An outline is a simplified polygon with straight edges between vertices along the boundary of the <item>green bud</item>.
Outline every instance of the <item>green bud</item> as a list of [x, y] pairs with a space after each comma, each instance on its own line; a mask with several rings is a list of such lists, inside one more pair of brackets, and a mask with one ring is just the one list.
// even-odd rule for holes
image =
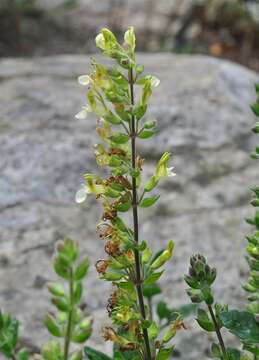
[[135, 49], [135, 45], [136, 41], [135, 38], [134, 29], [135, 28], [131, 27], [125, 32], [124, 37], [124, 39], [125, 43], [129, 45], [131, 49], [131, 50], [133, 53]]
[[251, 205], [255, 207], [259, 207], [259, 199], [257, 198], [253, 199], [250, 203]]
[[149, 192], [153, 190], [157, 185], [159, 181], [159, 178], [155, 177], [157, 176], [152, 176], [149, 181], [145, 184], [144, 190], [147, 192]]
[[154, 269], [156, 269], [162, 266], [172, 257], [174, 246], [174, 242], [171, 240], [168, 244], [167, 249], [163, 251], [163, 253], [151, 264], [151, 268]]
[[61, 329], [56, 320], [52, 315], [48, 314], [45, 316], [44, 323], [44, 324], [50, 333], [54, 336], [58, 337], [62, 337], [63, 335], [62, 329]]
[[88, 258], [84, 258], [79, 264], [76, 268], [74, 274], [74, 280], [79, 281], [83, 279], [86, 275], [88, 271], [89, 267], [89, 262]]
[[70, 307], [66, 299], [62, 298], [55, 297], [57, 298], [52, 298], [51, 300], [53, 304], [57, 307], [57, 309], [63, 312], [68, 312], [70, 309]]
[[210, 288], [208, 287], [204, 287], [206, 288], [202, 289], [202, 292], [204, 300], [206, 303], [206, 304], [210, 305], [213, 304], [214, 300], [213, 295]]
[[43, 346], [42, 351], [41, 353], [44, 359], [45, 360], [61, 359], [62, 357], [62, 353], [60, 344], [56, 341], [51, 341], [49, 342]]
[[72, 341], [76, 343], [83, 343], [90, 337], [92, 332], [91, 327], [90, 329], [86, 329], [78, 331], [75, 331], [72, 336]]
[[65, 291], [62, 285], [58, 283], [49, 283], [48, 285], [48, 289], [51, 294], [55, 296], [62, 297], [65, 295]]

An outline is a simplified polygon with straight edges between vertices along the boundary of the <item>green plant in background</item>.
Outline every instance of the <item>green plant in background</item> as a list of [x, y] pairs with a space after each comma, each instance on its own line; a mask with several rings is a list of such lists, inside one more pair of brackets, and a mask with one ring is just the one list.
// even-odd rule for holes
[[42, 358], [45, 360], [52, 360], [53, 353], [53, 360], [57, 359], [68, 360], [81, 360], [83, 356], [82, 349], [76, 350], [71, 356], [70, 352], [72, 343], [79, 344], [83, 344], [91, 336], [92, 330], [92, 322], [91, 318], [85, 316], [84, 312], [80, 309], [80, 304], [83, 292], [83, 287], [82, 282], [86, 276], [89, 266], [89, 260], [85, 258], [78, 262], [78, 247], [76, 243], [70, 239], [66, 238], [64, 242], [58, 244], [56, 256], [54, 260], [54, 269], [57, 275], [61, 277], [67, 284], [67, 289], [60, 283], [49, 283], [48, 289], [52, 296], [51, 301], [58, 311], [56, 315], [50, 313], [46, 315], [44, 322], [48, 330], [53, 336], [63, 339], [63, 348], [59, 341], [52, 341], [46, 344], [42, 350]]
[[[247, 259], [250, 267], [250, 275], [248, 281], [243, 287], [249, 293], [247, 310], [229, 310], [227, 305], [214, 304], [213, 292], [211, 287], [216, 278], [216, 268], [211, 269], [203, 255], [196, 255], [191, 258], [190, 263], [189, 274], [185, 276], [185, 281], [190, 287], [187, 291], [193, 303], [205, 303], [207, 307], [208, 312], [202, 308], [198, 308], [197, 321], [201, 328], [208, 332], [215, 332], [218, 339], [218, 344], [212, 344], [211, 351], [213, 357], [218, 359], [229, 360], [259, 359], [259, 212], [257, 211], [254, 217], [246, 220], [257, 228], [254, 234], [247, 236], [248, 243], [247, 250], [248, 255]], [[226, 328], [239, 339], [242, 344], [242, 350], [230, 348], [226, 348], [221, 332], [222, 327]], [[252, 105], [252, 109], [255, 115], [259, 117], [259, 84], [256, 85], [257, 101]], [[259, 188], [255, 187], [252, 190], [256, 197], [250, 202], [254, 207], [259, 207]], [[255, 150], [250, 156], [254, 159], [259, 159], [259, 149], [257, 146]], [[254, 133], [259, 133], [259, 122], [253, 128]]]
[[[159, 79], [151, 75], [143, 75], [144, 67], [136, 63], [135, 52], [135, 37], [133, 28], [129, 28], [124, 35], [124, 44], [120, 45], [112, 32], [104, 28], [96, 38], [96, 44], [108, 58], [112, 58], [118, 64], [113, 66], [102, 65], [92, 59], [92, 74], [79, 76], [79, 83], [87, 87], [87, 103], [75, 117], [81, 119], [86, 117], [88, 112], [93, 113], [100, 119], [97, 130], [102, 142], [94, 147], [98, 166], [109, 168], [109, 175], [105, 179], [98, 175], [88, 173], [84, 175], [85, 182], [75, 196], [78, 203], [84, 202], [90, 192], [101, 202], [104, 210], [101, 222], [97, 226], [101, 237], [105, 242], [106, 259], [100, 259], [96, 264], [96, 268], [102, 279], [111, 282], [114, 288], [107, 307], [113, 326], [104, 328], [104, 339], [113, 341], [115, 349], [114, 359], [122, 359], [167, 360], [171, 355], [173, 347], [170, 343], [177, 330], [182, 327], [182, 319], [179, 314], [174, 317], [163, 333], [160, 324], [153, 317], [144, 296], [150, 299], [160, 289], [152, 287], [164, 273], [163, 266], [173, 256], [174, 242], [170, 240], [165, 250], [154, 256], [148, 244], [140, 239], [138, 213], [140, 208], [144, 209], [155, 205], [159, 198], [155, 189], [162, 178], [174, 176], [173, 168], [168, 166], [170, 155], [167, 151], [162, 155], [151, 178], [145, 184], [142, 180], [142, 172], [144, 160], [137, 152], [136, 141], [145, 141], [156, 134], [156, 123], [145, 118], [148, 106], [148, 101], [155, 87], [159, 85]], [[121, 214], [132, 211], [132, 224], [127, 226]], [[86, 352], [90, 359], [98, 359], [90, 354], [95, 350], [87, 348]], [[98, 358], [107, 359], [106, 355], [99, 353]]]
[[[51, 335], [58, 338], [62, 339], [62, 341], [50, 341], [43, 346], [41, 351], [41, 355], [35, 355], [38, 360], [79, 360], [83, 359], [82, 346], [91, 335], [92, 331], [92, 319], [86, 316], [80, 306], [83, 290], [82, 282], [86, 277], [89, 265], [88, 259], [84, 258], [78, 262], [79, 252], [78, 247], [76, 243], [70, 239], [66, 238], [63, 242], [58, 243], [56, 255], [54, 259], [54, 269], [57, 275], [67, 283], [66, 288], [61, 282], [49, 283], [48, 289], [52, 296], [51, 301], [54, 306], [58, 309], [56, 314], [50, 313], [45, 316], [44, 323]], [[9, 315], [0, 313], [0, 352], [6, 357], [13, 360], [29, 360], [29, 352], [25, 349], [17, 350], [18, 332], [19, 324], [17, 320], [10, 317]], [[71, 349], [72, 343], [81, 345], [81, 349]]]

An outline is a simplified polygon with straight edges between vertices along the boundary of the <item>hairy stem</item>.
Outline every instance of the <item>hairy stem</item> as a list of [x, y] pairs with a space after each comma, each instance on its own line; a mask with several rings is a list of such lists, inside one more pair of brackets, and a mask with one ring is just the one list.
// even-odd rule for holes
[[227, 360], [227, 354], [225, 346], [220, 330], [219, 325], [217, 321], [213, 310], [211, 305], [207, 304], [212, 320], [214, 324], [217, 337], [221, 348], [224, 359], [225, 360]]
[[69, 354], [69, 350], [70, 346], [72, 329], [73, 313], [74, 309], [72, 308], [74, 307], [73, 302], [73, 286], [74, 288], [73, 279], [73, 272], [72, 267], [70, 271], [69, 288], [69, 292], [70, 306], [70, 310], [68, 316], [67, 328], [66, 331], [64, 345], [64, 360], [68, 360]]
[[[144, 298], [142, 288], [142, 281], [141, 264], [139, 251], [136, 248], [134, 252], [135, 258], [135, 263], [136, 279], [135, 284], [137, 292], [139, 305], [141, 314], [143, 319], [146, 320], [146, 313], [145, 309]], [[133, 215], [134, 235], [134, 239], [137, 244], [139, 241], [139, 236], [138, 213], [138, 201], [137, 190], [136, 177], [132, 175], [132, 201]], [[131, 122], [131, 156], [132, 166], [133, 170], [136, 169], [136, 130], [135, 117], [136, 116], [132, 115]], [[150, 360], [152, 359], [149, 339], [147, 329], [143, 329], [143, 333], [146, 353], [145, 358], [146, 360]], [[130, 88], [131, 104], [134, 105], [134, 87], [133, 72], [132, 67], [129, 72], [129, 82]]]

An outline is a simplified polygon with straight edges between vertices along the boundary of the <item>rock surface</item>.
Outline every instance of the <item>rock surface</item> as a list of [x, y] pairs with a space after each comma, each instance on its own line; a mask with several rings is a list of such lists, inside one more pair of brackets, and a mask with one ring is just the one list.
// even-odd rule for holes
[[[253, 84], [259, 79], [256, 74], [238, 65], [201, 56], [178, 56], [163, 54], [149, 55], [139, 55], [139, 62], [145, 64], [147, 72], [151, 72], [161, 78], [161, 85], [153, 97], [150, 116], [158, 119], [160, 132], [154, 141], [148, 141], [138, 149], [146, 156], [147, 173], [151, 173], [154, 163], [165, 150], [171, 151], [177, 175], [172, 181], [166, 181], [160, 186], [161, 200], [159, 204], [142, 215], [142, 239], [148, 239], [156, 249], [160, 248], [172, 237], [176, 243], [175, 255], [161, 283], [170, 304], [176, 306], [188, 302], [182, 277], [187, 268], [189, 256], [194, 252], [203, 252], [218, 269], [218, 280], [215, 287], [219, 301], [227, 301], [232, 305], [238, 305], [245, 297], [240, 285], [247, 275], [247, 267], [243, 257], [246, 243], [243, 236], [251, 230], [244, 220], [252, 211], [248, 205], [250, 197], [248, 186], [258, 183], [258, 172], [248, 155], [255, 139], [249, 130], [254, 121], [248, 105], [254, 100]], [[95, 226], [101, 213], [93, 198], [84, 207], [74, 204], [74, 194], [80, 184], [83, 172], [96, 169], [91, 149], [95, 141], [95, 119], [75, 120], [74, 115], [83, 104], [84, 93], [75, 80], [77, 76], [88, 72], [89, 58], [81, 56], [61, 56], [31, 60], [18, 60], [8, 59], [0, 61], [0, 144], [1, 148], [0, 165], [1, 172], [0, 183], [0, 300], [1, 308], [11, 312], [21, 320], [21, 330], [24, 342], [30, 342], [38, 346], [44, 342], [48, 336], [42, 325], [42, 317], [50, 306], [48, 302], [49, 297], [45, 285], [47, 281], [54, 278], [50, 265], [55, 243], [66, 234], [75, 238], [94, 263], [103, 253], [103, 245], [96, 235]], [[101, 342], [100, 328], [108, 320], [104, 310], [109, 287], [98, 279], [93, 267], [86, 283], [86, 300], [95, 319], [95, 332], [91, 343], [109, 352], [110, 344]], [[190, 331], [182, 332], [177, 341], [181, 360], [205, 359], [208, 345], [206, 335], [192, 336], [198, 332], [195, 322], [191, 320], [187, 322]]]

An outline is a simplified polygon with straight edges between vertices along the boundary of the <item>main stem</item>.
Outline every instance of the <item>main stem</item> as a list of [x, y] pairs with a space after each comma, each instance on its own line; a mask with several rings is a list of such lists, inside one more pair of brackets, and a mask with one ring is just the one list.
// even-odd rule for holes
[[[142, 287], [142, 283], [141, 264], [139, 251], [136, 249], [134, 250], [135, 260], [136, 282], [135, 284], [137, 292], [139, 305], [141, 314], [143, 319], [146, 320], [146, 314], [143, 294]], [[136, 178], [133, 174], [132, 179], [132, 200], [133, 216], [134, 236], [134, 240], [137, 245], [139, 241], [138, 209], [138, 202], [137, 189]], [[136, 168], [136, 130], [135, 117], [136, 116], [132, 115], [131, 122], [131, 155], [132, 169], [135, 170]], [[145, 345], [146, 352], [145, 359], [150, 360], [152, 359], [150, 346], [148, 334], [147, 329], [143, 329], [143, 333]], [[133, 72], [132, 67], [129, 71], [129, 80], [131, 101], [131, 105], [134, 106], [134, 87]]]
[[68, 360], [69, 356], [69, 352], [71, 337], [72, 328], [73, 314], [73, 307], [74, 309], [73, 300], [73, 285], [74, 287], [73, 280], [73, 272], [72, 267], [70, 271], [69, 286], [69, 290], [70, 306], [70, 310], [68, 316], [68, 320], [66, 332], [65, 336], [64, 347], [64, 360]]
[[207, 304], [211, 317], [214, 324], [216, 333], [221, 349], [225, 360], [227, 360], [227, 354], [225, 346], [220, 330], [218, 323], [213, 310], [211, 305]]

